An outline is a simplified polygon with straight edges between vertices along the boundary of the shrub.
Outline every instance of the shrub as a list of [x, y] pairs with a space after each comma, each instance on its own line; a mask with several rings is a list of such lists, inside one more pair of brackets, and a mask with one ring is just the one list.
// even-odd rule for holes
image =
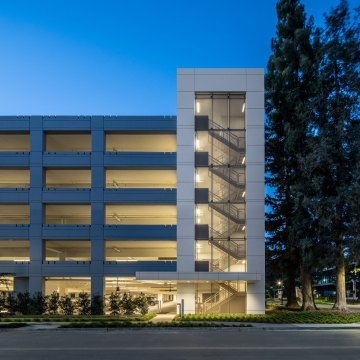
[[74, 313], [75, 308], [75, 304], [73, 303], [71, 298], [67, 295], [60, 297], [59, 305], [62, 311], [65, 315], [73, 315]]
[[55, 291], [48, 297], [47, 302], [47, 309], [49, 314], [54, 315], [58, 313], [59, 303], [59, 294]]
[[30, 295], [28, 291], [24, 292], [20, 292], [16, 294], [16, 311], [24, 315], [29, 315], [31, 311], [30, 310], [31, 299]]
[[40, 292], [36, 292], [33, 296], [32, 295], [30, 307], [31, 309], [31, 314], [36, 315], [40, 315], [44, 314], [47, 310], [48, 301], [48, 297], [44, 295]]
[[117, 292], [112, 292], [109, 297], [109, 306], [110, 314], [113, 315], [119, 315], [120, 313], [120, 294]]
[[120, 301], [120, 307], [123, 314], [128, 315], [133, 315], [136, 309], [136, 303], [133, 298], [131, 294], [125, 292], [122, 297]]
[[6, 292], [0, 291], [0, 312], [6, 311], [7, 310], [6, 306], [7, 294]]
[[89, 294], [84, 292], [81, 292], [76, 302], [76, 307], [80, 315], [90, 315], [91, 313], [91, 303]]
[[6, 298], [5, 307], [7, 311], [11, 314], [14, 314], [17, 310], [17, 302], [15, 297], [13, 293], [7, 293]]
[[147, 297], [146, 298], [145, 294], [142, 293], [134, 299], [136, 310], [142, 315], [144, 315], [148, 313], [149, 309], [149, 305]]
[[91, 302], [91, 314], [94, 315], [103, 315], [104, 313], [104, 301], [103, 297], [99, 295], [94, 295]]

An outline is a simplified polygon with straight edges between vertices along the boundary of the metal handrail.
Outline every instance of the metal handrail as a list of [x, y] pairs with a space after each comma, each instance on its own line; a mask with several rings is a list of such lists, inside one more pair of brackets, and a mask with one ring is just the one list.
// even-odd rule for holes
[[[236, 135], [231, 131], [223, 127], [212, 120], [209, 122], [210, 132], [208, 132], [212, 135], [216, 134], [218, 135], [226, 141], [230, 143], [236, 147], [237, 148], [243, 148], [245, 144], [241, 147], [241, 141], [245, 139], [245, 132], [244, 130], [240, 130], [243, 135], [242, 137]], [[211, 130], [216, 130], [212, 133]]]

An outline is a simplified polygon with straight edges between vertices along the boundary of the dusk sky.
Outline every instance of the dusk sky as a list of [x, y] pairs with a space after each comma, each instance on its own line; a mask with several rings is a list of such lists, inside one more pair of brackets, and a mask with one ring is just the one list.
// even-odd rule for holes
[[[176, 67], [265, 67], [270, 53], [270, 42], [275, 33], [276, 17], [275, 6], [276, 0], [191, 0], [155, 0], [151, 1], [139, 0], [0, 0], [0, 115], [176, 115]], [[315, 16], [316, 24], [321, 24], [323, 20], [322, 14], [337, 4], [339, 0], [304, 0], [306, 12]], [[351, 0], [349, 5], [354, 8], [359, 1]]]

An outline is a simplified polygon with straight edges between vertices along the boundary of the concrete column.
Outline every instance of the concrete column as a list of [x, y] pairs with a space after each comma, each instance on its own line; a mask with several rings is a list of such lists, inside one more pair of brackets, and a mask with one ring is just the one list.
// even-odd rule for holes
[[262, 278], [261, 280], [255, 283], [249, 284], [247, 285], [246, 304], [246, 313], [249, 314], [264, 314], [265, 312], [265, 290], [264, 292], [265, 286], [265, 278]]
[[177, 78], [177, 272], [195, 272], [195, 162], [194, 150], [195, 148], [195, 141], [194, 100], [194, 69], [178, 69]]
[[42, 276], [32, 275], [29, 278], [29, 290], [30, 294], [34, 294], [38, 292], [40, 292], [44, 293], [44, 281]]
[[103, 275], [99, 276], [92, 276], [91, 279], [91, 297], [96, 296], [103, 296], [104, 294], [104, 279]]
[[177, 287], [177, 302], [180, 303], [183, 298], [184, 302], [184, 314], [194, 314], [195, 312], [195, 284], [183, 284], [179, 284], [178, 282]]
[[247, 249], [247, 272], [261, 274], [261, 280], [247, 286], [247, 308], [246, 312], [250, 314], [260, 314], [265, 312], [265, 260], [264, 237], [265, 233], [264, 210], [264, 118], [264, 77], [261, 69], [249, 69], [247, 73], [246, 114], [246, 227]]
[[24, 292], [29, 291], [29, 278], [25, 277], [14, 277], [14, 291], [17, 292]]
[[104, 238], [104, 200], [103, 193], [105, 185], [104, 176], [104, 164], [103, 160], [105, 145], [105, 136], [103, 126], [103, 117], [99, 116], [95, 116], [91, 118], [92, 144], [91, 164], [92, 176], [92, 183], [91, 200], [92, 204], [91, 213], [91, 229], [90, 233], [91, 247], [91, 263], [90, 267], [91, 283], [91, 295], [103, 295], [104, 291]]
[[29, 202], [30, 217], [29, 240], [30, 252], [29, 275], [29, 293], [35, 293], [43, 290], [42, 269], [43, 252], [42, 235], [43, 213], [42, 195], [43, 179], [42, 157], [44, 146], [44, 138], [42, 126], [42, 117], [32, 117], [30, 123], [30, 179]]

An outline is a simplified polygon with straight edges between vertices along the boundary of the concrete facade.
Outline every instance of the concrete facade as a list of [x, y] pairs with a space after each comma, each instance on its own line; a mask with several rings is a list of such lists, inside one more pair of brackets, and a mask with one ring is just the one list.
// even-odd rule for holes
[[[14, 291], [28, 290], [32, 293], [45, 290], [44, 282], [63, 278], [88, 282], [91, 295], [102, 295], [111, 291], [110, 284], [121, 281], [133, 292], [137, 284], [149, 284], [150, 292], [157, 294], [155, 283], [170, 287], [170, 292], [163, 291], [166, 296], [171, 295], [171, 286], [176, 287], [176, 301], [184, 300], [185, 313], [225, 311], [227, 304], [229, 309], [245, 309], [245, 313], [264, 313], [265, 307], [264, 203], [264, 75], [262, 69], [177, 69], [177, 117], [73, 116], [66, 117], [32, 116], [0, 117], [0, 137], [7, 139], [14, 135], [15, 145], [4, 145], [0, 150], [0, 219], [0, 253], [8, 248], [11, 241], [18, 242], [12, 251], [19, 254], [8, 258], [0, 256], [0, 272], [14, 275]], [[235, 129], [233, 133], [244, 139], [245, 148], [234, 149], [244, 157], [242, 164], [233, 166], [236, 171], [244, 171], [245, 177], [241, 186], [242, 199], [233, 203], [243, 215], [237, 226], [236, 234], [241, 233], [241, 245], [246, 247], [241, 258], [227, 260], [228, 266], [219, 271], [214, 262], [229, 255], [213, 242], [210, 225], [204, 224], [209, 234], [207, 240], [197, 235], [197, 211], [204, 211], [209, 219], [224, 216], [210, 209], [216, 205], [210, 197], [199, 203], [196, 199], [196, 171], [211, 173], [213, 165], [209, 162], [198, 167], [196, 160], [196, 138], [209, 139], [206, 146], [211, 146], [226, 131], [226, 136], [233, 136], [231, 127], [215, 130], [210, 126], [202, 132], [196, 128], [196, 100], [199, 94], [231, 98], [234, 93], [238, 104], [244, 104], [239, 119], [245, 119], [244, 128]], [[160, 170], [168, 171], [169, 178], [176, 169], [176, 184], [154, 185], [122, 184], [117, 180], [109, 187], [107, 177], [111, 170], [126, 172], [136, 171], [139, 179], [146, 170], [151, 175]], [[87, 186], [66, 184], [61, 187], [46, 184], [46, 177], [60, 170], [88, 170], [91, 175]], [[88, 147], [80, 150], [49, 151], [49, 143], [59, 146], [50, 136], [63, 134], [82, 135], [90, 140], [90, 144], [79, 140], [79, 145]], [[1, 177], [6, 170], [28, 170], [29, 186], [9, 186]], [[90, 249], [88, 255], [64, 257], [62, 248], [55, 248], [58, 240], [64, 248], [75, 240], [79, 249]], [[139, 136], [138, 143], [143, 145], [143, 139], [149, 139], [149, 149], [126, 148], [124, 136]], [[17, 205], [25, 213], [23, 223], [17, 223], [16, 208], [12, 216], [7, 215], [7, 205]], [[161, 244], [174, 247], [175, 257], [162, 248], [165, 254], [152, 255]], [[125, 211], [136, 205], [146, 213], [141, 219]], [[110, 135], [119, 136], [119, 148], [110, 149], [107, 143]], [[76, 214], [78, 222], [65, 212], [72, 211], [71, 205], [81, 205], [81, 214]], [[164, 136], [161, 147], [153, 150], [151, 136]], [[209, 240], [211, 261], [198, 252]], [[28, 136], [29, 145], [16, 148], [16, 141], [22, 142], [21, 134]], [[55, 209], [62, 209], [60, 205], [67, 205], [64, 215], [57, 215]], [[218, 147], [225, 151], [227, 144], [219, 142]], [[153, 206], [156, 217], [146, 211]], [[108, 255], [112, 250], [125, 255]], [[242, 299], [240, 306], [236, 305], [236, 299]], [[228, 245], [232, 240], [232, 235], [228, 234]], [[29, 254], [20, 257], [20, 250]], [[176, 149], [172, 145], [176, 135]], [[169, 215], [174, 207], [176, 215]], [[112, 212], [111, 205], [119, 207]], [[233, 121], [229, 110], [229, 121]]]

